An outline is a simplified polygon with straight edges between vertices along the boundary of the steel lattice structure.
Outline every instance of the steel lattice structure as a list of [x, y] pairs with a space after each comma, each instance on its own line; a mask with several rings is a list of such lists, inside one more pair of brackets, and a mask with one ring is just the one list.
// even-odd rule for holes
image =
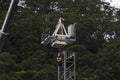
[[[62, 65], [58, 65], [58, 80], [76, 80], [76, 65], [75, 60], [76, 62], [76, 56], [75, 52], [70, 53], [66, 51], [64, 51], [61, 53], [63, 61], [62, 59]], [[72, 56], [72, 58], [70, 61], [69, 57]]]

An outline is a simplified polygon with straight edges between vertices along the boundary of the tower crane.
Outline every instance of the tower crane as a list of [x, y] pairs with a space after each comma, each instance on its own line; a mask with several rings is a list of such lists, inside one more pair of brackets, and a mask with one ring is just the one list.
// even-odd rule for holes
[[[45, 35], [47, 34], [42, 34], [42, 39], [41, 44], [48, 46], [46, 45], [50, 44], [51, 46], [51, 47], [60, 49], [63, 48], [68, 45], [71, 44], [76, 41], [76, 29], [75, 27], [76, 23], [72, 24], [70, 24], [67, 29], [67, 31], [63, 23], [64, 19], [63, 18], [59, 18], [58, 23], [55, 28], [55, 30], [51, 35], [49, 34]], [[76, 80], [76, 70], [75, 57], [76, 59], [75, 55], [75, 52], [72, 52], [72, 53], [68, 51], [61, 51], [63, 52], [58, 52], [57, 60], [58, 66], [58, 80]], [[50, 33], [50, 31], [47, 32]]]

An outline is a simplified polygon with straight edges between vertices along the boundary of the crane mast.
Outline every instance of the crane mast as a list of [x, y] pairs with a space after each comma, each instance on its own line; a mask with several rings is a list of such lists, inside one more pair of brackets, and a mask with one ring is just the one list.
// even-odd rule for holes
[[8, 10], [6, 14], [6, 16], [4, 20], [3, 24], [0, 31], [0, 51], [1, 51], [4, 44], [4, 42], [6, 38], [7, 34], [8, 36], [8, 31], [10, 24], [12, 16], [13, 17], [16, 6], [17, 6], [18, 0], [11, 0]]

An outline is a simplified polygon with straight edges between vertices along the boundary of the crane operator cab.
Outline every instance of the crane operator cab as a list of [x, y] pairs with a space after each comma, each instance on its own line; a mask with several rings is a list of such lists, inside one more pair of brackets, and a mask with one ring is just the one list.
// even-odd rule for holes
[[75, 24], [77, 23], [71, 24], [69, 25], [67, 30], [67, 32], [63, 23], [64, 19], [63, 18], [59, 18], [58, 24], [56, 25], [55, 30], [52, 35], [50, 35], [45, 38], [43, 38], [45, 39], [41, 41], [41, 44], [46, 45], [49, 43], [51, 43], [51, 47], [56, 48], [62, 48], [69, 44], [71, 44], [76, 41], [76, 31]]

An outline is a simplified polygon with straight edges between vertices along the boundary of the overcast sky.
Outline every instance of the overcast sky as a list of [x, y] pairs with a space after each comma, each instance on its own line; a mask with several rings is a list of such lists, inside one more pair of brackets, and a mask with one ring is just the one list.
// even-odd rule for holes
[[[104, 0], [102, 1], [110, 2], [110, 5], [116, 7], [116, 8], [120, 8], [120, 0]], [[19, 6], [26, 1], [20, 1], [22, 2], [19, 2], [18, 6], [19, 4]], [[74, 1], [76, 0], [72, 0]]]
[[120, 8], [120, 0], [106, 0], [106, 2], [110, 2], [110, 5], [116, 7], [116, 8]]

